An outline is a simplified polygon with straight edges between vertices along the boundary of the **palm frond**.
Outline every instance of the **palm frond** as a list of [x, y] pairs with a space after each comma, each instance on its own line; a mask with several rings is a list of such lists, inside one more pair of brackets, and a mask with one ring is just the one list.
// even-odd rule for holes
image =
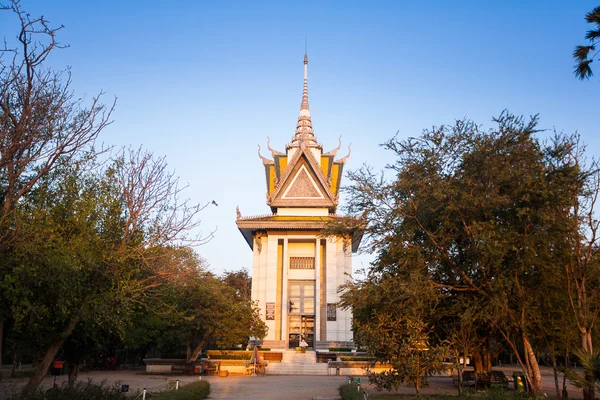
[[595, 46], [594, 45], [586, 46], [582, 46], [578, 45], [573, 52], [573, 58], [578, 61], [581, 62], [587, 60], [589, 52], [595, 50]]
[[594, 60], [587, 60], [579, 63], [575, 66], [574, 73], [579, 80], [588, 79], [593, 76], [593, 73], [590, 66], [588, 65]]
[[[586, 32], [585, 38], [593, 42], [597, 39], [600, 38], [600, 28], [595, 30], [590, 30]], [[596, 43], [591, 43], [594, 44]]]
[[588, 23], [595, 23], [600, 25], [600, 6], [597, 6], [590, 12], [586, 14], [585, 19]]
[[559, 369], [565, 376], [569, 382], [573, 385], [578, 388], [582, 388], [590, 386], [584, 377], [578, 374], [573, 370], [565, 367]]
[[[561, 368], [561, 372], [563, 372], [570, 383], [579, 388], [589, 388], [595, 386], [600, 388], [600, 352], [596, 350], [592, 352], [579, 349], [574, 352], [577, 357], [584, 372], [583, 376], [568, 368]], [[592, 375], [595, 379], [595, 383], [588, 382], [586, 379], [586, 375]]]

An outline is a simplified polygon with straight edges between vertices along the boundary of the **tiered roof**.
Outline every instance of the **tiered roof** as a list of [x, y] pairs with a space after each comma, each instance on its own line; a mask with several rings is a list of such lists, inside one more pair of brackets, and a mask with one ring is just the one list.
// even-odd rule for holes
[[[244, 217], [238, 212], [237, 225], [250, 246], [253, 246], [253, 233], [259, 230], [322, 230], [328, 222], [340, 218], [335, 214], [338, 203], [343, 168], [349, 155], [336, 160], [336, 155], [341, 146], [341, 137], [338, 147], [323, 154], [323, 146], [317, 141], [313, 130], [308, 99], [307, 69], [308, 65], [308, 56], [304, 55], [304, 81], [302, 98], [296, 130], [291, 142], [287, 145], [285, 153], [272, 149], [268, 140], [268, 147], [273, 159], [261, 156], [259, 147], [259, 156], [262, 160], [265, 169], [267, 192], [267, 202], [274, 214], [266, 216]], [[327, 216], [289, 216], [277, 215], [277, 210], [282, 208], [327, 209]], [[361, 237], [352, 246], [354, 252]]]

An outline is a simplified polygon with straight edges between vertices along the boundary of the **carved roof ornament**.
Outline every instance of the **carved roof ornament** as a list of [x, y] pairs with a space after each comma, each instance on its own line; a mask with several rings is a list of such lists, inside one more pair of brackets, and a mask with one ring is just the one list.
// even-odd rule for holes
[[351, 142], [348, 147], [348, 154], [344, 157], [340, 159], [335, 161], [337, 163], [345, 164], [345, 163], [350, 156], [351, 154]]
[[338, 146], [334, 149], [324, 154], [325, 155], [330, 155], [334, 157], [335, 157], [338, 151], [340, 150], [342, 142], [341, 140], [342, 136], [340, 135], [338, 139]]
[[275, 156], [285, 156], [285, 153], [280, 152], [270, 147], [270, 139], [268, 135], [267, 138], [267, 144], [268, 148], [271, 153], [273, 158], [275, 158]]
[[274, 164], [274, 161], [262, 156], [261, 153], [261, 148], [259, 144], [258, 147], [258, 155], [261, 159], [262, 160], [264, 165]]

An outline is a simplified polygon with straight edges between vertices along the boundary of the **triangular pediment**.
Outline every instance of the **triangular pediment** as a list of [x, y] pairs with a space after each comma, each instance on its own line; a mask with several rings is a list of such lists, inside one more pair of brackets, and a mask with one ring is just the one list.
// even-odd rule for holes
[[274, 207], [322, 207], [335, 208], [337, 202], [332, 194], [319, 166], [309, 152], [305, 151], [300, 151], [291, 161], [282, 175], [282, 179], [273, 193], [269, 206]]
[[301, 166], [291, 180], [289, 185], [280, 198], [287, 199], [324, 199], [325, 197], [314, 178], [308, 171], [305, 164]]

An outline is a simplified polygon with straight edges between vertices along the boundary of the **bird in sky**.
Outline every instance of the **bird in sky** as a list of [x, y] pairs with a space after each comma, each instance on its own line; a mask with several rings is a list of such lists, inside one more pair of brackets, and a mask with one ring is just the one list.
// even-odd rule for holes
[[216, 206], [218, 206], [218, 205], [215, 200], [211, 200], [213, 201], [210, 203]]

